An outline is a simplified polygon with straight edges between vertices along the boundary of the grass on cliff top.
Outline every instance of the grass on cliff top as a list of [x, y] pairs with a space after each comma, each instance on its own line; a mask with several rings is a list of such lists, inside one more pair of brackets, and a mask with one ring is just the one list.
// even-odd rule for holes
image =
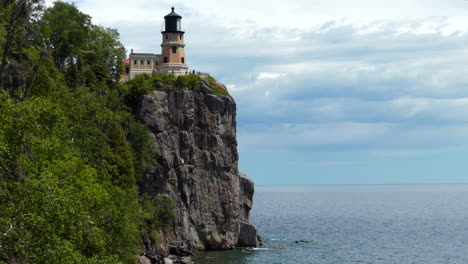
[[211, 88], [213, 89], [213, 93], [218, 96], [230, 96], [227, 90], [220, 86], [220, 85], [216, 83], [217, 84], [211, 84]]
[[[176, 77], [174, 74], [170, 73], [167, 74], [159, 73], [154, 75], [144, 74], [140, 74], [126, 84], [124, 85], [125, 103], [135, 111], [140, 97], [155, 90], [187, 90], [195, 90], [201, 80], [208, 80], [212, 89], [214, 94], [218, 96], [230, 96], [227, 90], [211, 76], [201, 76], [194, 74], [184, 75]], [[166, 84], [168, 85], [159, 89], [155, 84], [159, 82], [160, 83]]]
[[198, 75], [194, 74], [189, 74], [191, 75], [185, 75], [178, 76], [175, 82], [176, 87], [182, 89], [189, 88], [187, 89], [193, 90], [197, 87], [201, 79], [202, 78]]
[[213, 90], [213, 93], [218, 96], [230, 96], [230, 95], [226, 89], [212, 77], [210, 76], [204, 76], [201, 78], [207, 80], [210, 82], [210, 86]]

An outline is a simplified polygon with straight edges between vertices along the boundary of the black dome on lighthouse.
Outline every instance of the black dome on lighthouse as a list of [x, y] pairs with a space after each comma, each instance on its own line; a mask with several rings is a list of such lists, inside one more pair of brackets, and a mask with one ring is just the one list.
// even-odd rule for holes
[[181, 22], [182, 16], [181, 16], [174, 12], [175, 8], [173, 6], [172, 8], [172, 12], [167, 15], [164, 17], [165, 21], [165, 31], [162, 32], [165, 33], [184, 33], [181, 28]]
[[181, 18], [183, 17], [174, 12], [175, 8], [173, 7], [171, 8], [172, 10], [173, 11], [164, 17], [165, 18], [174, 17]]

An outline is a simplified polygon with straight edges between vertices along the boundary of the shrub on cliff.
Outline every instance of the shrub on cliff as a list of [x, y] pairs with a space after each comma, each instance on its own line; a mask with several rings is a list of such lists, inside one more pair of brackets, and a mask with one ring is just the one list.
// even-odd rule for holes
[[[176, 90], [189, 89], [194, 90], [198, 85], [201, 79], [200, 76], [193, 74], [188, 75], [184, 75], [176, 77], [174, 74], [168, 73], [159, 73], [152, 76], [148, 74], [138, 74], [124, 86], [125, 99], [125, 103], [135, 112], [139, 101], [142, 96], [149, 93], [154, 90]], [[158, 83], [165, 84], [168, 86], [159, 87], [156, 85]]]
[[176, 79], [174, 74], [157, 74], [153, 76], [148, 74], [145, 73], [141, 74], [137, 74], [134, 78], [124, 85], [124, 101], [126, 105], [128, 105], [135, 113], [140, 97], [156, 89], [155, 87], [155, 83], [160, 82], [166, 84], [174, 85]]
[[195, 74], [192, 74], [188, 75], [184, 75], [178, 76], [175, 82], [176, 86], [179, 88], [187, 88], [192, 90], [196, 88], [198, 85], [201, 79], [200, 76], [199, 76]]
[[153, 83], [155, 82], [159, 82], [167, 84], [174, 84], [174, 82], [177, 78], [174, 74], [170, 73], [158, 73], [153, 75], [153, 80], [152, 78]]
[[160, 238], [159, 235], [160, 231], [171, 226], [176, 217], [174, 212], [175, 206], [174, 201], [169, 198], [165, 197], [161, 197], [153, 199], [146, 194], [144, 194], [140, 199], [142, 206], [141, 220], [142, 232], [143, 235], [149, 234], [151, 239], [155, 242]]
[[218, 86], [220, 85], [212, 84], [211, 87], [213, 91], [213, 95], [214, 94], [218, 96], [230, 96], [228, 92], [225, 88]]
[[139, 122], [132, 120], [127, 125], [128, 133], [127, 131], [127, 137], [133, 150], [134, 156], [135, 169], [137, 178], [139, 178], [143, 174], [145, 170], [153, 166], [158, 166], [157, 160], [159, 153], [155, 150], [154, 141], [147, 127]]

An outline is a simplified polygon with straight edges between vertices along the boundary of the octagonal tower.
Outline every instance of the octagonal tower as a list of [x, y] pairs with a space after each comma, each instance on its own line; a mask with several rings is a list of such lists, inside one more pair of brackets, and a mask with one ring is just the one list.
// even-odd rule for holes
[[159, 68], [160, 72], [167, 73], [173, 73], [177, 75], [184, 75], [188, 73], [188, 66], [186, 63], [185, 53], [184, 34], [185, 33], [182, 29], [181, 21], [182, 17], [174, 12], [175, 7], [172, 7], [172, 12], [164, 17], [165, 21], [165, 29], [162, 33], [162, 62]]

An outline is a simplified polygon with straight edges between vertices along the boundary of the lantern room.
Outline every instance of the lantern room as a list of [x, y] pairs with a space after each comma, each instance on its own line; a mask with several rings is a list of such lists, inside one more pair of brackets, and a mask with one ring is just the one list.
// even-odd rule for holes
[[165, 31], [162, 32], [165, 33], [184, 33], [182, 30], [181, 22], [182, 16], [181, 16], [174, 12], [175, 8], [173, 6], [172, 8], [172, 12], [164, 17], [165, 21]]

